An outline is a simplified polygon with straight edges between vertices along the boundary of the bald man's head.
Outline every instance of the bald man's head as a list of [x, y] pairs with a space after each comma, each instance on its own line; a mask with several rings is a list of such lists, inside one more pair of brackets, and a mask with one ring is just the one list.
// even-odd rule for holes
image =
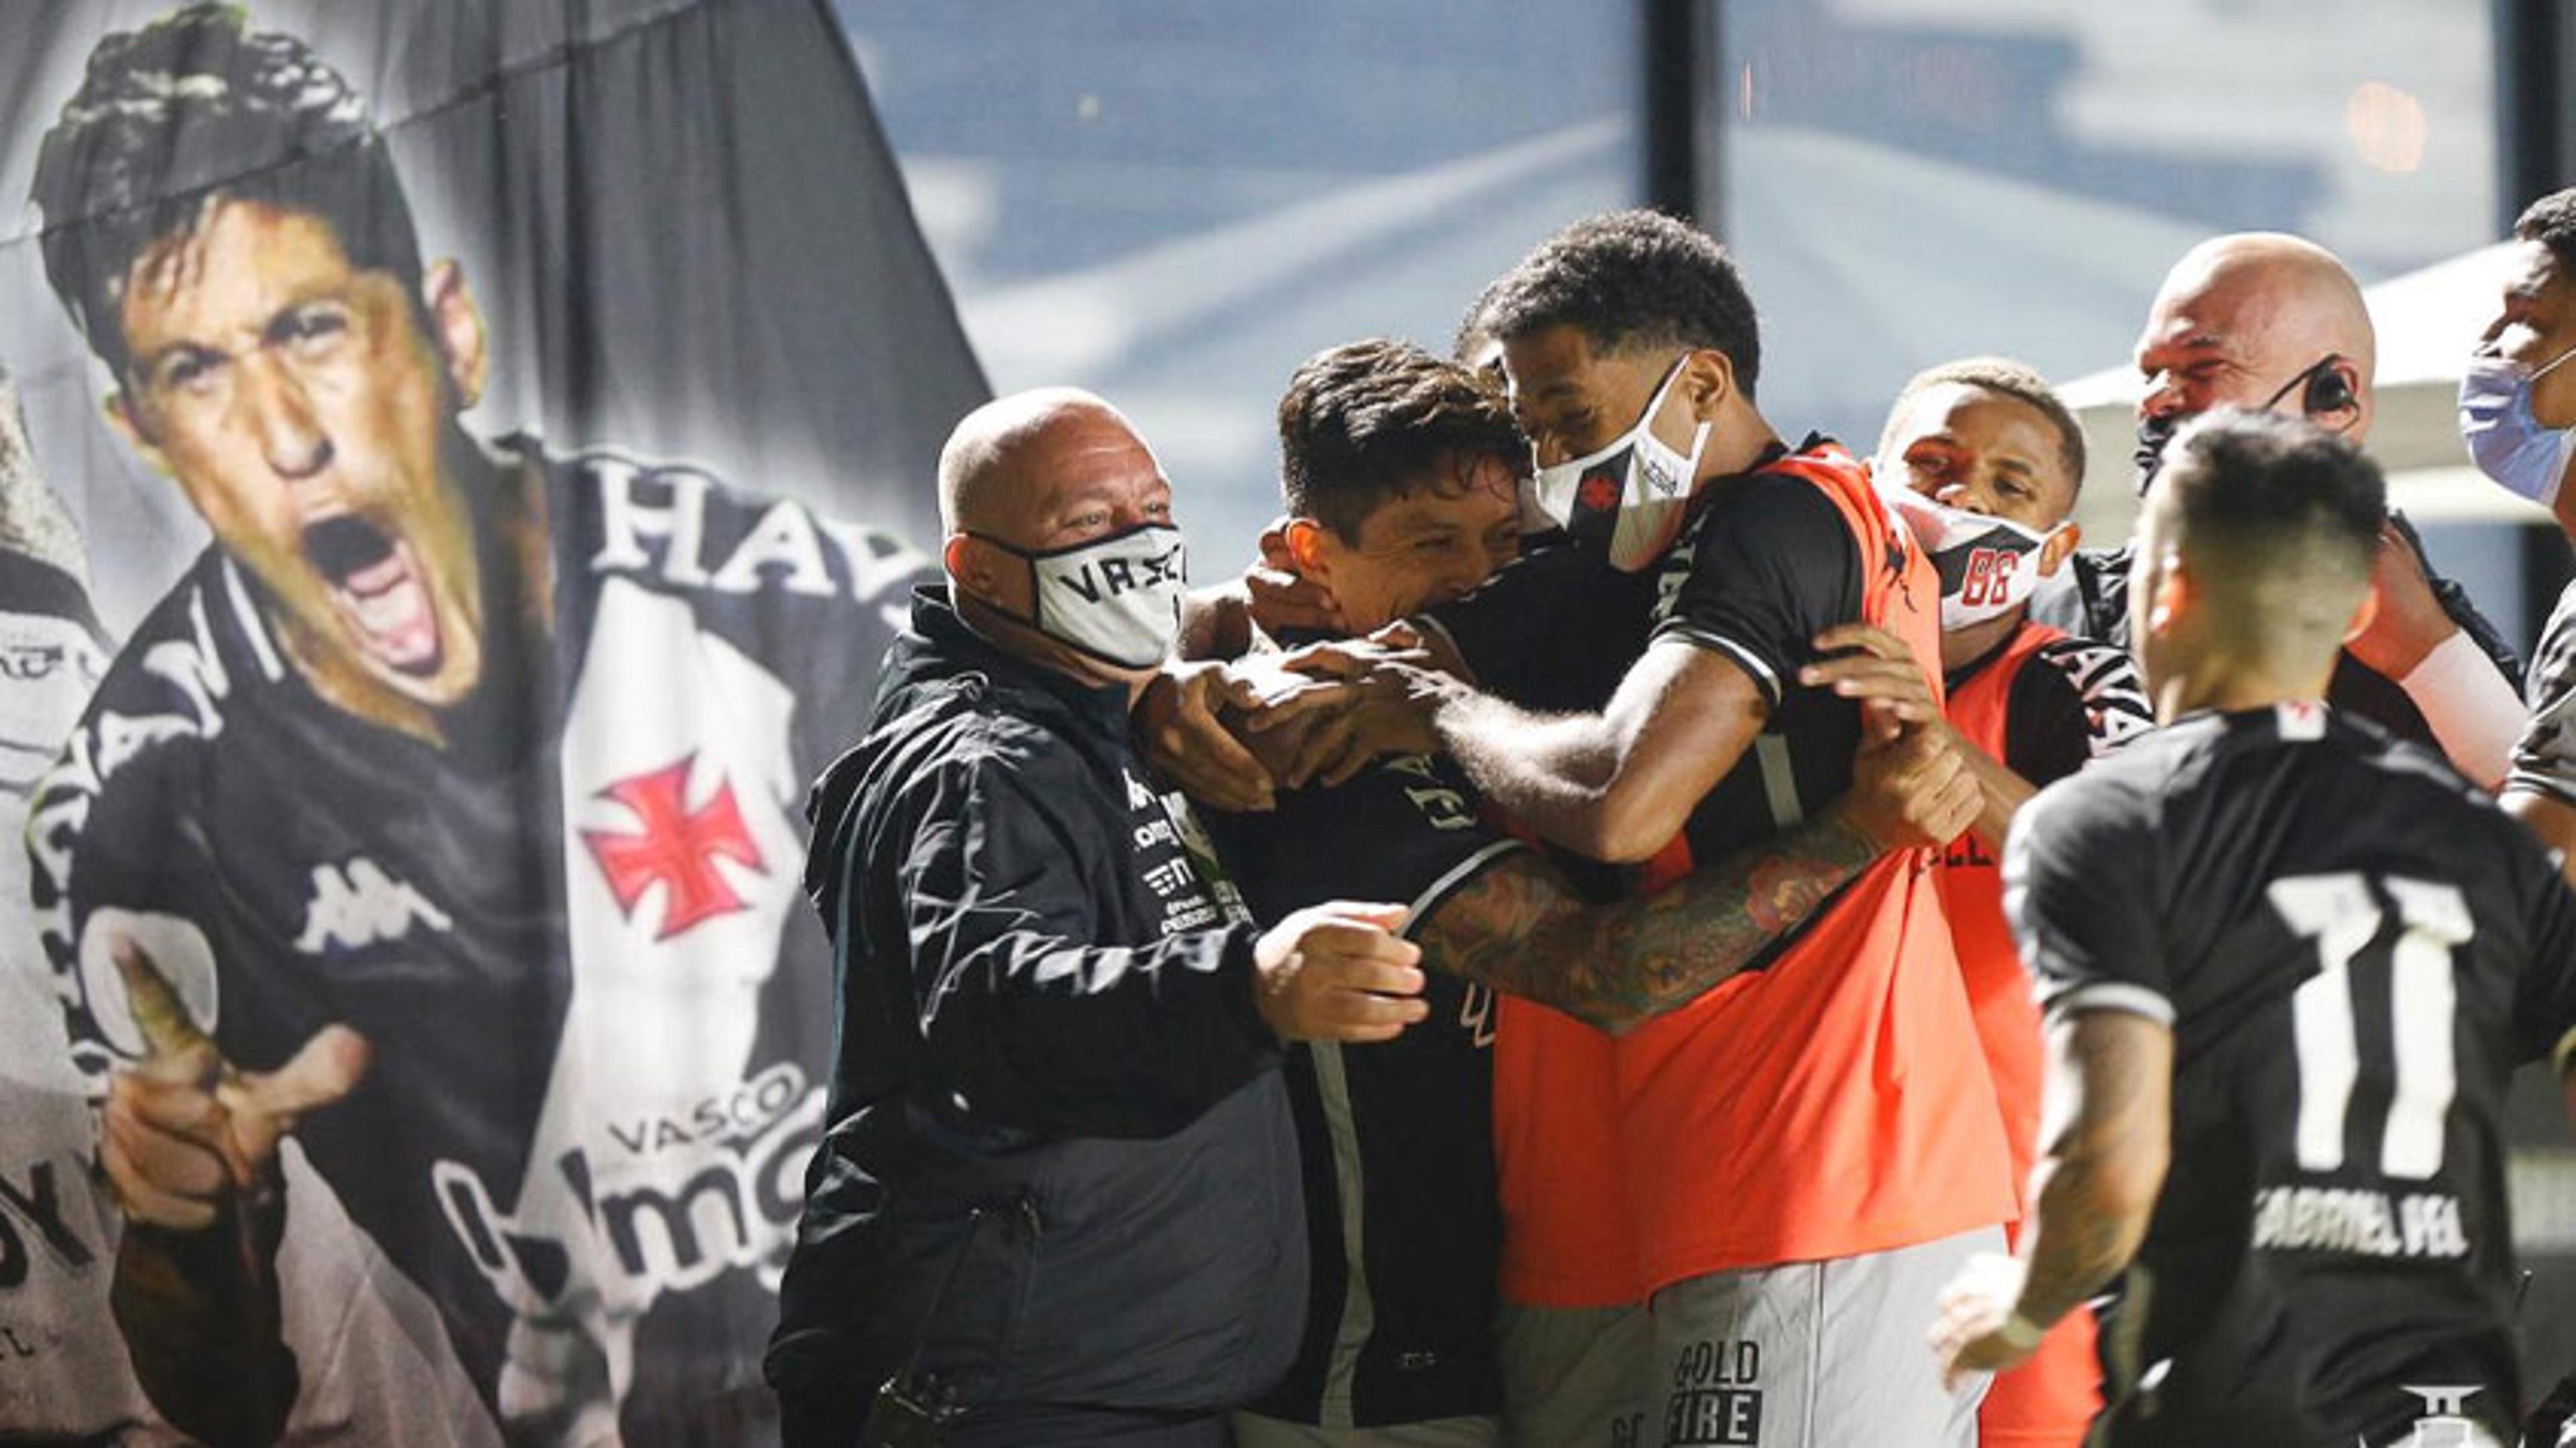
[[[942, 452], [939, 475], [941, 513], [948, 536], [943, 555], [957, 606], [1005, 647], [1072, 672], [1097, 674], [1103, 666], [1098, 656], [1086, 660], [1038, 605], [1041, 567], [1062, 567], [1066, 552], [1150, 529], [1161, 536], [1137, 545], [1138, 558], [1104, 561], [1092, 592], [1124, 596], [1129, 582], [1178, 587], [1181, 571], [1179, 542], [1161, 531], [1173, 523], [1170, 487], [1149, 448], [1120, 413], [1090, 392], [1059, 387], [1015, 394], [979, 407], [958, 424]], [[1051, 593], [1051, 609], [1070, 606], [1065, 598]]]
[[957, 424], [942, 450], [938, 473], [940, 513], [944, 532], [985, 532], [1025, 547], [1040, 546], [1010, 535], [1005, 515], [1020, 512], [1031, 494], [1044, 494], [1068, 458], [1107, 452], [1141, 455], [1144, 467], [1157, 472], [1150, 453], [1121, 413], [1095, 394], [1072, 387], [1051, 387], [1009, 394], [977, 407]]
[[[2280, 233], [2239, 233], [2203, 241], [2177, 262], [2160, 287], [2136, 347], [2136, 360], [2147, 387], [2138, 407], [2141, 419], [2173, 423], [2223, 405], [2252, 410], [2273, 409], [2303, 416], [2357, 443], [2366, 434], [2372, 414], [2371, 382], [2375, 368], [2375, 334], [2358, 284], [2334, 254], [2305, 239]], [[2331, 371], [2342, 385], [2311, 390], [2306, 379]]]

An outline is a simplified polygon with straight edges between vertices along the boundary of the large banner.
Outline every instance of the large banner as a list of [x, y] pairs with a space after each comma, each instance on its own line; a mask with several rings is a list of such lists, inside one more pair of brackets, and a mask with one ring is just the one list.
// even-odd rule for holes
[[804, 787], [862, 723], [877, 663], [935, 531], [931, 478], [939, 439], [985, 393], [836, 23], [816, 0], [259, 0], [249, 6], [9, 0], [0, 23], [0, 813], [25, 829], [0, 881], [0, 1440], [753, 1443], [776, 1434], [757, 1368], [823, 1111], [832, 1011], [827, 952], [801, 891]]

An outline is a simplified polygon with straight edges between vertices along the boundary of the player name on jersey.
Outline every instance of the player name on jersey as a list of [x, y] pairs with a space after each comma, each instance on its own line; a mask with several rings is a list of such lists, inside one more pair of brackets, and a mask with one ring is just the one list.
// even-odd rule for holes
[[2285, 1186], [2258, 1190], [2254, 1199], [2253, 1244], [2257, 1249], [2318, 1250], [2386, 1258], [2460, 1258], [2468, 1256], [2470, 1246], [2459, 1199], [2452, 1194], [2419, 1192], [2400, 1195], [2368, 1188]]

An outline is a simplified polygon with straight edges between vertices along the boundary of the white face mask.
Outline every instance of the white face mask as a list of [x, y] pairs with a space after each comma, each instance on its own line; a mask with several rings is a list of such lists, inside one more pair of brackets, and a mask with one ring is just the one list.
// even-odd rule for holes
[[1184, 548], [1180, 531], [1171, 525], [1150, 523], [1060, 549], [1030, 552], [985, 534], [972, 535], [1028, 562], [1035, 614], [1023, 620], [1048, 637], [1107, 664], [1126, 669], [1148, 669], [1160, 664], [1177, 638], [1186, 579]]
[[2576, 428], [2551, 430], [2542, 426], [2532, 412], [2531, 385], [2576, 353], [2575, 347], [2536, 370], [2483, 349], [2470, 356], [2459, 391], [2459, 424], [2463, 440], [2478, 470], [2509, 491], [2547, 507], [2553, 503], [2576, 445]]
[[1704, 421], [1698, 425], [1688, 455], [1678, 453], [1654, 435], [1651, 428], [1687, 358], [1687, 354], [1669, 370], [1640, 419], [1622, 436], [1590, 455], [1537, 470], [1531, 485], [1531, 500], [1538, 511], [1581, 543], [1606, 550], [1614, 567], [1634, 573], [1654, 563], [1672, 542], [1686, 516], [1696, 470], [1712, 426]]
[[1952, 507], [1898, 485], [1884, 484], [1880, 490], [1891, 511], [1902, 517], [1938, 573], [1941, 584], [1941, 620], [1944, 631], [1954, 631], [1999, 617], [2028, 603], [2040, 583], [2040, 551], [2065, 525], [2041, 533], [2002, 518]]

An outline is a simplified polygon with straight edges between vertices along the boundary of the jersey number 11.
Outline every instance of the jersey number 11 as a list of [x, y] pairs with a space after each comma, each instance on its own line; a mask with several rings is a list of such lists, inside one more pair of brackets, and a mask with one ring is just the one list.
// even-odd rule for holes
[[[2451, 885], [2393, 877], [2379, 881], [2380, 892], [2358, 872], [2285, 878], [2270, 885], [2267, 897], [2294, 933], [2313, 942], [2321, 958], [2321, 972], [2298, 987], [2293, 996], [2293, 1023], [2300, 1088], [2295, 1143], [2299, 1168], [2323, 1174], [2344, 1166], [2347, 1116], [2360, 1066], [2352, 984], [2356, 969], [2384, 970], [2391, 1009], [2394, 1090], [2381, 1136], [2379, 1170], [2385, 1178], [2429, 1180], [2443, 1162], [2446, 1115], [2456, 1092], [2454, 951], [2475, 933], [2462, 893]], [[2357, 960], [2379, 935], [2384, 917], [2380, 891], [2396, 908], [2402, 926], [2391, 948]]]

